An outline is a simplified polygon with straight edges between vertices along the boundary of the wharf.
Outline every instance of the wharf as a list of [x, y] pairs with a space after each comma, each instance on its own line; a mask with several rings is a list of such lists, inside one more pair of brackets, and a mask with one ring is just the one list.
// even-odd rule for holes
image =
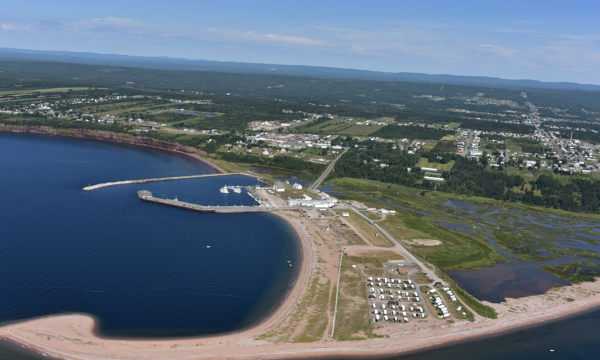
[[263, 206], [207, 206], [194, 204], [172, 199], [165, 199], [155, 198], [150, 191], [144, 190], [136, 192], [139, 198], [144, 201], [150, 202], [196, 211], [202, 212], [225, 213], [259, 213], [271, 211], [271, 208]]

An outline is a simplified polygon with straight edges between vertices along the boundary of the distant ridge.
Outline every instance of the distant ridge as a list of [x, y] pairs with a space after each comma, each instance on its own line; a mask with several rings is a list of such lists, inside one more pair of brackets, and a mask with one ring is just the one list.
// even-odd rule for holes
[[179, 58], [161, 57], [150, 57], [104, 54], [85, 52], [48, 51], [28, 50], [0, 48], [0, 60], [17, 60], [62, 62], [93, 65], [125, 66], [130, 67], [166, 70], [195, 71], [208, 71], [232, 73], [269, 74], [326, 78], [390, 81], [398, 81], [496, 87], [502, 88], [523, 90], [532, 89], [550, 89], [600, 91], [600, 85], [582, 84], [567, 82], [544, 82], [533, 80], [510, 80], [493, 77], [411, 73], [402, 72], [396, 73], [314, 66], [265, 64], [233, 62], [224, 62], [208, 60], [195, 60]]

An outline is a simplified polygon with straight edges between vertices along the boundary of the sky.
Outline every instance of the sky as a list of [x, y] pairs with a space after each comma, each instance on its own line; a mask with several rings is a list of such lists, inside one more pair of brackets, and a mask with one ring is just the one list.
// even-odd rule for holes
[[310, 65], [392, 72], [488, 76], [510, 79], [531, 79], [543, 81], [565, 81], [600, 85], [600, 1], [506, 0], [496, 2], [480, 1], [391, 1], [319, 0], [286, 1], [236, 0], [203, 1], [105, 0], [99, 1], [22, 0], [4, 2], [0, 8], [0, 47], [39, 50], [55, 50], [143, 56], [161, 56], [194, 59], [292, 65]]

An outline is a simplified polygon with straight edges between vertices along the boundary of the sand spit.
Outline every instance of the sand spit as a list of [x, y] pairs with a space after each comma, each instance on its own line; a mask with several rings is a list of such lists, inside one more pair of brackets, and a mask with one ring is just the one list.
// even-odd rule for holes
[[[553, 289], [542, 295], [518, 299], [512, 299], [500, 304], [491, 304], [499, 313], [499, 318], [494, 320], [478, 319], [472, 323], [465, 321], [409, 332], [395, 333], [389, 330], [381, 334], [389, 337], [360, 341], [337, 342], [325, 336], [319, 341], [307, 343], [279, 342], [263, 335], [282, 330], [281, 324], [289, 324], [296, 304], [300, 302], [305, 294], [318, 258], [327, 261], [330, 272], [336, 276], [339, 256], [326, 241], [316, 241], [318, 229], [297, 213], [287, 212], [279, 215], [291, 224], [299, 236], [302, 249], [303, 259], [295, 284], [282, 304], [264, 321], [251, 328], [234, 333], [198, 338], [142, 340], [103, 338], [95, 331], [95, 321], [91, 316], [75, 314], [51, 316], [0, 327], [0, 337], [23, 345], [50, 356], [68, 359], [134, 359], [141, 358], [164, 359], [208, 359], [212, 358], [235, 359], [259, 358], [263, 359], [335, 356], [351, 357], [380, 356], [412, 351], [512, 330], [569, 315], [600, 305], [600, 281]], [[328, 317], [330, 330], [332, 314], [328, 312], [322, 315]]]

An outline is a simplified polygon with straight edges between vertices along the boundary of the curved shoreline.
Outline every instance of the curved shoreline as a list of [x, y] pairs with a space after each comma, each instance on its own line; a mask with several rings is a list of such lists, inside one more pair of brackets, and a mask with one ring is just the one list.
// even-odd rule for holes
[[195, 153], [189, 153], [172, 149], [156, 146], [146, 144], [132, 143], [114, 140], [109, 138], [79, 136], [75, 134], [65, 133], [53, 133], [49, 131], [42, 131], [39, 129], [27, 129], [27, 131], [20, 131], [17, 129], [7, 129], [6, 126], [0, 126], [0, 132], [19, 134], [46, 136], [53, 136], [97, 141], [114, 143], [138, 147], [145, 147], [177, 153], [178, 154], [190, 156], [210, 167], [220, 173], [224, 174], [228, 172], [215, 164], [201, 157]]
[[[274, 343], [256, 338], [271, 329], [292, 311], [297, 300], [303, 295], [311, 273], [313, 253], [306, 231], [297, 219], [291, 219], [280, 213], [273, 213], [288, 223], [296, 233], [302, 247], [302, 263], [295, 282], [288, 293], [271, 313], [263, 320], [247, 328], [228, 333], [185, 338], [164, 338], [147, 340], [104, 337], [96, 333], [97, 323], [93, 317], [81, 314], [57, 315], [27, 320], [0, 328], [0, 338], [25, 346], [39, 353], [54, 355], [68, 359], [128, 358], [140, 357], [165, 358], [213, 358], [217, 357], [237, 359], [242, 358], [313, 358], [317, 357], [338, 358], [366, 358], [390, 356], [421, 351], [463, 342], [474, 341], [482, 337], [496, 336], [553, 321], [563, 317], [574, 316], [600, 306], [600, 281], [554, 289], [560, 291], [596, 293], [592, 297], [578, 298], [574, 301], [518, 314], [506, 313], [496, 320], [479, 320], [474, 323], [453, 324], [448, 328], [409, 334], [395, 335], [385, 338], [347, 342], [325, 341], [309, 343]], [[532, 299], [552, 295], [552, 292], [523, 299]], [[522, 301], [517, 299], [509, 299], [509, 303]], [[503, 303], [494, 305], [500, 307], [509, 305]], [[80, 341], [66, 341], [75, 337]]]
[[[426, 350], [462, 342], [473, 341], [486, 336], [496, 336], [582, 313], [600, 306], [600, 281], [561, 288], [564, 289], [584, 288], [597, 293], [592, 298], [580, 299], [554, 307], [549, 311], [543, 308], [516, 316], [505, 314], [500, 319], [480, 321], [470, 324], [456, 324], [438, 332], [432, 331], [391, 337], [386, 339], [341, 342], [325, 341], [310, 343], [274, 343], [256, 338], [256, 334], [267, 332], [292, 311], [297, 300], [303, 295], [311, 273], [314, 251], [298, 219], [291, 219], [281, 213], [274, 212], [292, 227], [298, 238], [301, 249], [301, 258], [294, 282], [286, 294], [265, 318], [236, 331], [211, 335], [176, 338], [154, 338], [150, 339], [107, 337], [99, 335], [97, 318], [86, 314], [52, 315], [16, 322], [0, 327], [0, 337], [43, 354], [56, 354], [68, 359], [129, 358], [137, 357], [178, 358], [275, 358], [340, 357], [347, 358], [358, 357], [362, 358], [388, 356]], [[558, 288], [532, 298], [547, 296]], [[206, 341], [210, 343], [199, 346], [193, 343]], [[411, 345], [400, 345], [400, 339]], [[159, 348], [153, 348], [151, 343], [158, 344]], [[512, 303], [520, 300], [507, 299]], [[412, 336], [411, 341], [404, 341]], [[96, 349], [100, 352], [89, 351]]]
[[[302, 235], [303, 230], [295, 223], [282, 214], [273, 212], [269, 214], [275, 215], [289, 225], [296, 238], [296, 243], [299, 249], [299, 265], [295, 272], [293, 280], [288, 291], [279, 300], [278, 304], [267, 314], [262, 319], [237, 330], [222, 333], [206, 335], [172, 338], [168, 337], [152, 338], [122, 337], [112, 337], [101, 334], [99, 330], [99, 320], [95, 315], [86, 313], [74, 313], [55, 315], [49, 315], [37, 317], [31, 319], [10, 321], [0, 326], [0, 330], [8, 329], [8, 332], [11, 332], [10, 328], [24, 324], [41, 321], [53, 320], [57, 318], [69, 317], [86, 318], [86, 322], [90, 324], [89, 330], [92, 337], [99, 340], [120, 342], [125, 341], [140, 341], [165, 342], [187, 340], [199, 341], [210, 339], [229, 337], [246, 333], [256, 330], [264, 332], [275, 325], [292, 310], [295, 303], [302, 294], [309, 279], [309, 274], [308, 267], [310, 263], [309, 259], [306, 255], [310, 246], [307, 241], [307, 237]], [[0, 333], [0, 339], [22, 346], [37, 353], [46, 354], [51, 352], [38, 347], [34, 344], [27, 343], [10, 336], [2, 336]]]
[[[173, 350], [173, 347], [157, 348], [146, 347], [147, 352], [130, 351], [122, 354], [123, 358], [141, 357], [168, 358], [174, 357], [196, 359], [217, 357], [237, 359], [242, 358], [314, 358], [318, 357], [335, 358], [372, 358], [412, 353], [459, 343], [473, 341], [490, 336], [498, 336], [526, 328], [533, 327], [565, 317], [578, 315], [592, 310], [596, 307], [600, 307], [600, 298], [596, 297], [593, 301], [584, 303], [576, 309], [568, 308], [546, 314], [528, 315], [527, 321], [502, 323], [500, 319], [483, 323], [471, 330], [447, 331], [445, 335], [433, 334], [424, 337], [407, 345], [398, 345], [398, 338], [342, 342], [287, 344], [276, 345], [270, 344], [258, 344], [246, 347], [257, 351], [231, 353], [231, 349], [239, 349], [239, 345], [214, 345], [208, 348], [203, 343], [202, 347], [192, 345], [187, 348], [183, 348], [185, 341], [201, 341], [209, 339], [221, 343], [233, 334], [244, 335], [248, 330], [222, 335], [179, 339], [177, 350]], [[109, 350], [106, 345], [132, 350], [141, 341], [126, 339], [109, 339], [96, 337], [83, 340], [93, 340], [102, 342], [101, 352], [66, 351], [44, 346], [31, 341], [26, 341], [22, 333], [29, 334], [36, 331], [28, 328], [18, 329], [24, 325], [44, 325], [43, 321], [64, 321], [72, 330], [76, 326], [85, 325], [87, 331], [91, 331], [97, 325], [91, 316], [74, 314], [53, 316], [34, 320], [29, 320], [13, 325], [0, 328], [0, 338], [28, 348], [38, 353], [69, 359], [89, 359], [114, 358], [119, 355], [112, 353], [108, 355], [104, 352]], [[174, 339], [161, 339], [152, 343], [172, 343]], [[34, 338], [42, 338], [49, 335], [43, 332], [35, 334]], [[74, 346], [85, 347], [81, 340]], [[227, 355], [223, 356], [223, 350], [228, 350]], [[388, 341], [393, 343], [389, 347]], [[84, 335], [81, 331], [78, 335]], [[105, 344], [111, 342], [116, 344]]]

